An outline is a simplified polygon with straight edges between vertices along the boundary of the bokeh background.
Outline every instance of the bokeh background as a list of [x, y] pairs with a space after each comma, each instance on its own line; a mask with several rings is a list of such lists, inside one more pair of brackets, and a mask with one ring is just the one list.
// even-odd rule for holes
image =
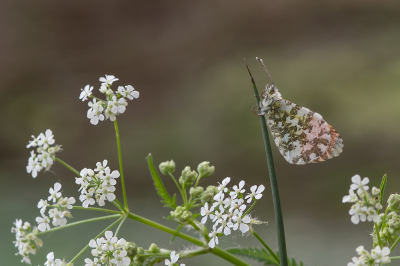
[[[250, 185], [263, 183], [268, 187], [253, 214], [270, 223], [257, 229], [271, 247], [277, 247], [272, 201], [259, 119], [250, 111], [255, 102], [249, 77], [243, 62], [246, 57], [260, 90], [270, 80], [255, 60], [256, 56], [263, 58], [284, 98], [319, 112], [343, 137], [345, 146], [342, 156], [323, 163], [301, 166], [289, 165], [273, 146], [285, 221], [289, 256], [303, 261], [307, 265], [347, 265], [359, 244], [371, 249], [371, 223], [352, 225], [348, 212], [350, 205], [341, 204], [342, 197], [348, 193], [351, 175], [358, 174], [370, 177], [372, 185], [378, 186], [384, 173], [388, 174], [387, 193], [399, 192], [400, 108], [400, 5], [398, 1], [354, 0], [322, 1], [313, 0], [231, 1], [224, 0], [210, 1], [25, 1], [1, 0], [0, 5], [0, 112], [3, 116], [0, 131], [0, 245], [2, 265], [20, 265], [12, 243], [15, 236], [9, 232], [16, 217], [32, 223], [39, 214], [36, 203], [47, 196], [49, 187], [57, 181], [62, 183], [64, 195], [79, 197], [73, 174], [58, 164], [35, 179], [25, 172], [29, 151], [25, 148], [30, 137], [51, 128], [58, 144], [62, 144], [64, 151], [58, 156], [76, 168], [94, 167], [96, 162], [107, 158], [112, 169], [118, 169], [117, 149], [113, 125], [109, 120], [93, 126], [86, 117], [87, 103], [78, 99], [80, 89], [89, 84], [95, 87], [95, 95], [99, 96], [99, 77], [109, 73], [120, 79], [114, 86], [132, 84], [140, 93], [140, 98], [129, 103], [126, 113], [118, 117], [122, 141], [122, 150], [130, 207], [133, 212], [169, 226], [176, 225], [163, 219], [169, 212], [160, 202], [155, 192], [145, 159], [151, 152], [156, 163], [171, 159], [177, 163], [177, 174], [186, 166], [196, 167], [198, 163], [206, 160], [216, 167], [215, 175], [200, 184], [205, 186], [215, 184], [229, 175], [236, 183], [243, 179]], [[55, 232], [43, 237], [45, 245], [36, 256], [31, 256], [33, 265], [43, 265], [47, 252], [54, 251], [57, 257], [70, 259], [92, 238], [110, 222], [106, 221]], [[133, 221], [127, 221], [120, 235], [146, 248], [153, 242], [164, 248], [177, 250], [190, 247], [190, 243], [177, 239], [170, 245], [170, 236]], [[221, 247], [261, 246], [254, 238], [236, 235], [221, 238]], [[212, 255], [184, 261], [187, 265], [229, 265], [224, 261]], [[97, 214], [76, 210], [72, 213], [77, 221]], [[166, 178], [167, 187], [174, 192], [173, 184]], [[83, 265], [83, 258], [75, 265]]]

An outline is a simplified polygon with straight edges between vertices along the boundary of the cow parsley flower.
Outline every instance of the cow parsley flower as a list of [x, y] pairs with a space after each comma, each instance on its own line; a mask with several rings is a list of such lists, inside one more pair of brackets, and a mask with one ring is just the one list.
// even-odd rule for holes
[[93, 101], [88, 103], [89, 109], [87, 112], [87, 118], [89, 118], [92, 125], [97, 125], [99, 121], [103, 121], [108, 119], [111, 121], [115, 121], [117, 116], [125, 112], [126, 108], [128, 104], [127, 99], [132, 100], [139, 97], [139, 92], [133, 89], [132, 85], [120, 86], [118, 87], [117, 91], [113, 91], [111, 87], [112, 83], [119, 80], [112, 75], [107, 75], [99, 79], [102, 83], [100, 88], [100, 92], [104, 94], [105, 99], [100, 99], [92, 96], [92, 89], [94, 88], [87, 85], [81, 92], [79, 98], [84, 101], [89, 97], [93, 97]]
[[[235, 185], [230, 189], [226, 188], [230, 181], [230, 177], [224, 179], [219, 186], [218, 191], [213, 198], [214, 202], [211, 202], [211, 208], [209, 208], [209, 203], [206, 201], [201, 209], [200, 213], [203, 217], [201, 221], [202, 225], [206, 223], [208, 218], [209, 217], [213, 224], [213, 229], [209, 234], [210, 240], [208, 246], [213, 249], [219, 242], [218, 237], [224, 235], [230, 235], [234, 231], [240, 230], [242, 234], [244, 234], [250, 231], [253, 224], [262, 224], [263, 222], [251, 218], [251, 216], [245, 212], [247, 206], [243, 199], [244, 188], [245, 182], [240, 180], [239, 185]], [[251, 202], [252, 198], [261, 199], [264, 188], [263, 184], [258, 187], [254, 185], [251, 189], [252, 193], [247, 196]]]
[[53, 164], [55, 159], [55, 153], [61, 150], [61, 146], [53, 146], [55, 142], [53, 133], [49, 128], [44, 134], [40, 133], [36, 138], [32, 136], [33, 140], [28, 143], [27, 148], [36, 148], [36, 154], [34, 150], [30, 151], [31, 155], [28, 160], [28, 164], [26, 168], [27, 173], [31, 173], [32, 177], [36, 177], [39, 172], [44, 169], [48, 171]]
[[110, 202], [114, 201], [116, 197], [114, 193], [116, 189], [114, 185], [116, 185], [116, 180], [120, 175], [119, 171], [115, 170], [111, 172], [110, 168], [107, 166], [107, 160], [104, 160], [102, 164], [101, 162], [96, 163], [97, 168], [94, 170], [87, 168], [82, 169], [80, 173], [80, 177], [76, 177], [76, 184], [80, 185], [79, 191], [82, 191], [79, 199], [82, 203], [82, 206], [86, 208], [90, 205], [94, 205], [96, 201], [99, 206], [104, 206], [106, 200]]
[[[343, 203], [353, 203], [349, 211], [351, 218], [352, 223], [357, 224], [361, 221], [361, 222], [370, 221], [377, 223], [381, 220], [381, 216], [378, 214], [378, 210], [382, 209], [382, 206], [379, 202], [379, 189], [375, 187], [372, 188], [373, 193], [372, 194], [368, 191], [369, 187], [365, 185], [369, 183], [369, 180], [366, 176], [363, 180], [359, 175], [355, 175], [351, 179], [353, 183], [350, 185], [349, 195], [344, 196], [342, 200]], [[357, 190], [357, 193], [353, 192]]]
[[14, 241], [15, 247], [17, 247], [19, 252], [14, 255], [22, 255], [22, 260], [20, 261], [26, 263], [31, 264], [29, 256], [31, 254], [35, 255], [37, 251], [44, 243], [36, 236], [38, 232], [38, 228], [32, 228], [29, 222], [23, 223], [21, 219], [17, 219], [14, 223], [15, 227], [12, 227], [11, 232], [15, 233], [16, 237], [16, 241]]
[[80, 99], [82, 99], [82, 101], [86, 101], [86, 99], [92, 95], [93, 86], [87, 85], [86, 85], [84, 89], [80, 89], [82, 90], [80, 95], [79, 98]]
[[62, 266], [63, 264], [63, 262], [59, 259], [54, 259], [54, 252], [49, 252], [47, 256], [47, 260], [44, 265], [49, 266]]
[[90, 240], [89, 245], [92, 249], [91, 253], [95, 258], [92, 260], [88, 258], [85, 259], [85, 266], [100, 265], [105, 265], [126, 266], [130, 265], [131, 260], [127, 255], [127, 251], [123, 250], [123, 246], [125, 245], [126, 241], [122, 238], [118, 240], [118, 238], [114, 236], [112, 231], [105, 231], [105, 237], [107, 238], [102, 237], [95, 239]]
[[356, 250], [356, 251], [359, 256], [360, 257], [353, 257], [351, 262], [348, 263], [347, 266], [376, 266], [390, 263], [391, 261], [390, 256], [389, 258], [390, 250], [387, 246], [381, 249], [380, 246], [376, 246], [375, 248], [371, 250], [371, 253], [366, 250], [365, 250], [363, 246], [359, 246]]

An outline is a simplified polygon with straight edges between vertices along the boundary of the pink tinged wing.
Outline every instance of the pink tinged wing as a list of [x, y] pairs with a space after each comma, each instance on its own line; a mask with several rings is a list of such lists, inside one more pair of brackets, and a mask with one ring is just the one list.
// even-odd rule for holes
[[271, 110], [266, 115], [275, 143], [283, 157], [290, 163], [299, 165], [318, 162], [338, 156], [342, 152], [343, 142], [338, 133], [323, 119], [321, 115], [303, 107], [282, 99], [274, 103]]

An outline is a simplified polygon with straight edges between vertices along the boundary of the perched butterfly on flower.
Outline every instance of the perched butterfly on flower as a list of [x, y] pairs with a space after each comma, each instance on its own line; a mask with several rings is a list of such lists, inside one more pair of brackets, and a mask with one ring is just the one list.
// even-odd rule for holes
[[283, 157], [290, 163], [300, 165], [321, 162], [337, 156], [342, 152], [343, 146], [343, 140], [333, 127], [326, 122], [320, 114], [286, 100], [282, 98], [278, 90], [274, 84], [271, 76], [264, 64], [262, 59], [256, 58], [260, 63], [271, 78], [272, 85], [267, 84], [265, 90], [262, 95], [263, 99], [260, 103], [258, 115], [265, 115], [275, 143]]

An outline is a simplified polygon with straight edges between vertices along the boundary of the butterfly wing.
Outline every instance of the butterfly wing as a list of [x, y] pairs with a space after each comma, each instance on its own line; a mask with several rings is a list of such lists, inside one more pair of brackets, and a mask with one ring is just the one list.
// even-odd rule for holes
[[301, 165], [303, 164], [321, 162], [337, 156], [342, 152], [343, 142], [339, 134], [323, 119], [321, 115], [303, 107], [286, 100], [280, 99], [272, 104], [271, 109], [266, 114], [267, 121], [276, 145], [283, 156], [289, 163]]

